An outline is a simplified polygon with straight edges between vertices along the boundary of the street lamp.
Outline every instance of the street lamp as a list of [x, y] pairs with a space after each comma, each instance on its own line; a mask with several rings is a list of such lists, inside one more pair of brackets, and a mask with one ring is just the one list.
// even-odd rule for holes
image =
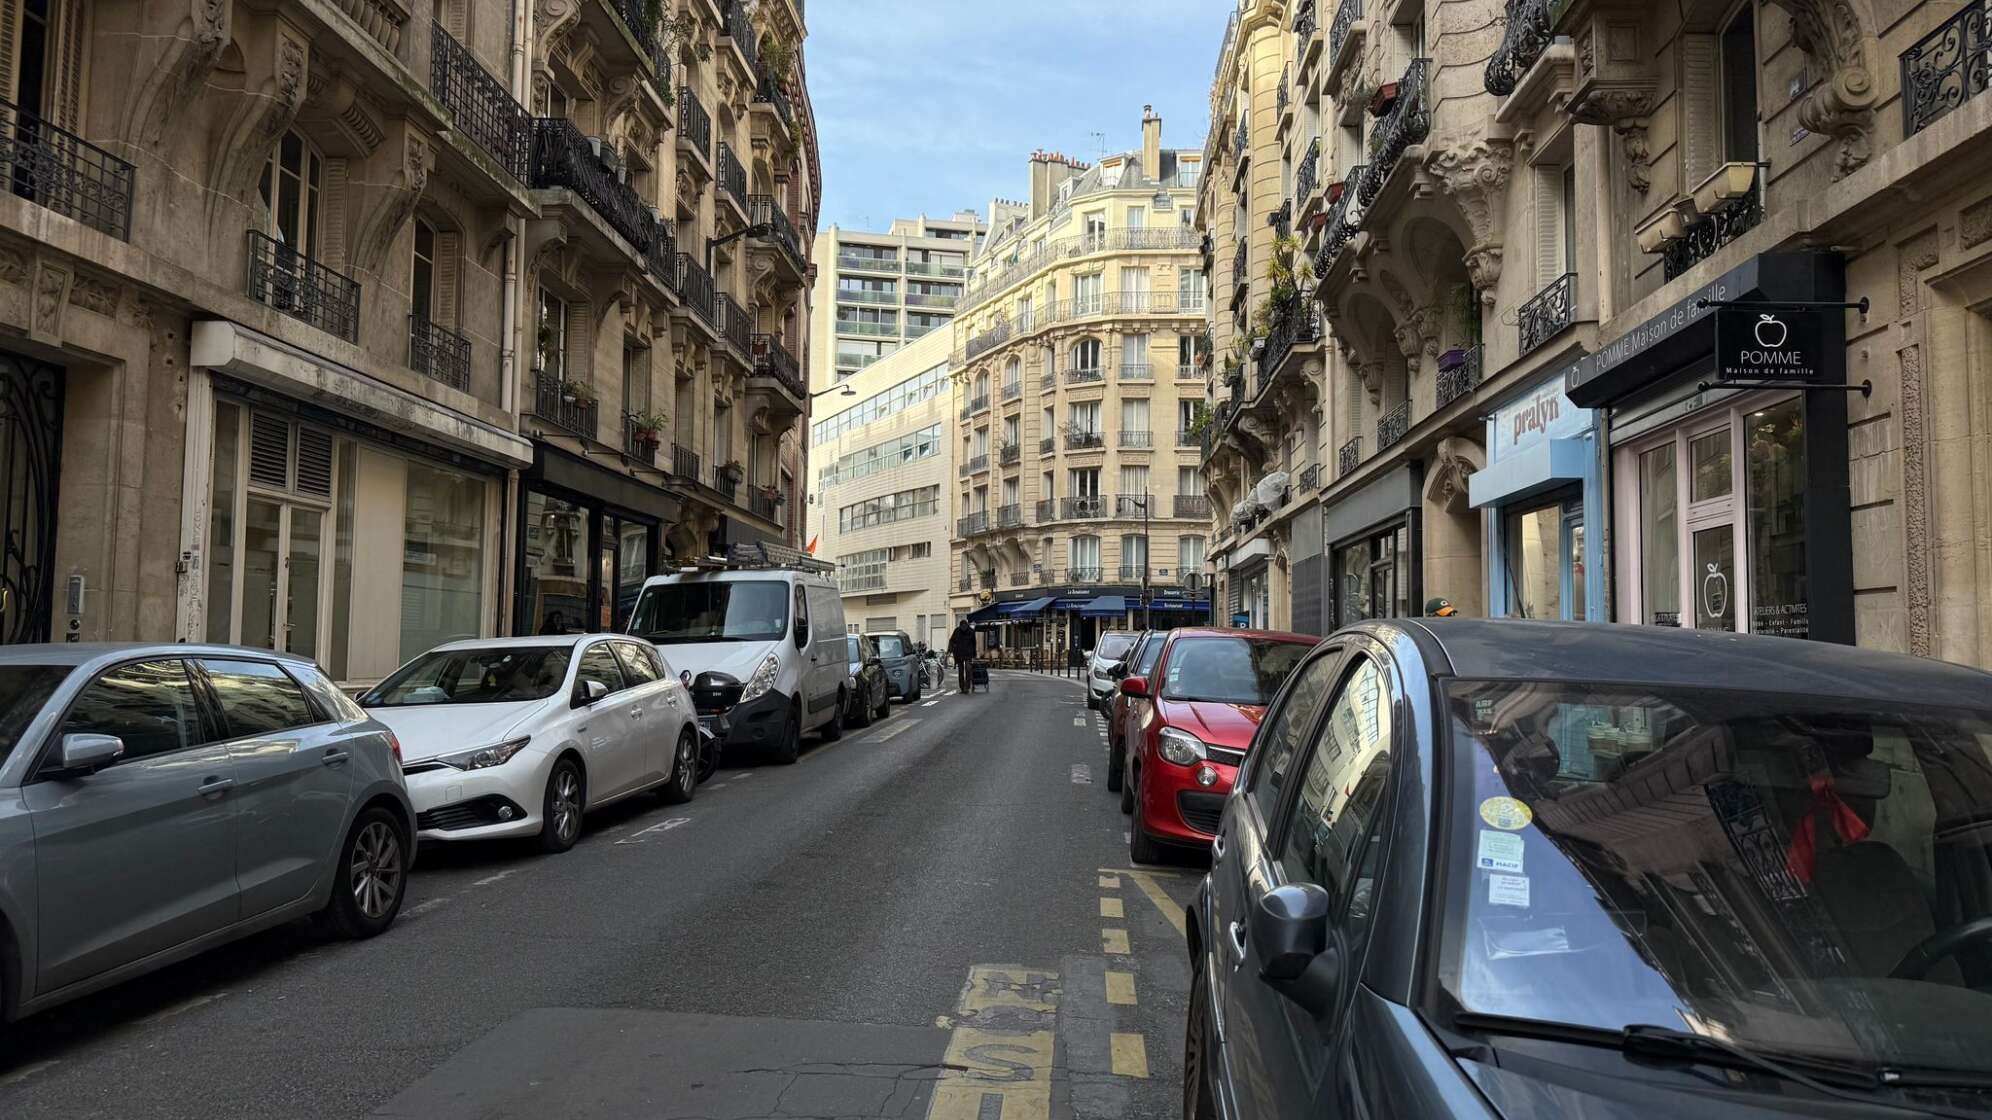
[[834, 392], [842, 396], [857, 396], [856, 391], [849, 383], [845, 382], [809, 394], [809, 399], [813, 400], [818, 397]]
[[1151, 629], [1150, 552], [1150, 510], [1153, 494], [1145, 494], [1139, 499], [1130, 498], [1129, 501], [1137, 503], [1141, 509], [1143, 524], [1143, 543], [1142, 590], [1141, 594], [1143, 630]]

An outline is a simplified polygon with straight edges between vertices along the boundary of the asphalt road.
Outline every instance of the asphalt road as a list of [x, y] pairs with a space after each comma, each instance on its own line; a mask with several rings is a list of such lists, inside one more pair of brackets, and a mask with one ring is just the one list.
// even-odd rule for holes
[[1179, 927], [1196, 868], [1130, 870], [1118, 800], [1104, 790], [1104, 741], [1075, 681], [998, 671], [991, 694], [937, 696], [835, 744], [810, 745], [796, 766], [726, 767], [684, 807], [644, 799], [601, 811], [572, 852], [544, 858], [515, 845], [425, 846], [397, 926], [369, 943], [326, 943], [302, 925], [279, 929], [31, 1019], [0, 1038], [0, 1117], [643, 1117], [664, 1120], [887, 1116], [933, 1120], [1158, 1119], [1180, 1115], [1180, 1059], [1188, 976]]

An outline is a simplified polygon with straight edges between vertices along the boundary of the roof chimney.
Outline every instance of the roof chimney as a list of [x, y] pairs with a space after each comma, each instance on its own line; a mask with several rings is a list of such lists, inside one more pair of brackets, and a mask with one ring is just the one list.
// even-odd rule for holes
[[1048, 211], [1053, 201], [1049, 153], [1038, 149], [1030, 156], [1029, 173], [1030, 192], [1028, 198], [1030, 214], [1033, 218]]
[[1159, 181], [1161, 177], [1161, 117], [1153, 111], [1152, 105], [1145, 105], [1142, 126], [1142, 173], [1149, 181]]

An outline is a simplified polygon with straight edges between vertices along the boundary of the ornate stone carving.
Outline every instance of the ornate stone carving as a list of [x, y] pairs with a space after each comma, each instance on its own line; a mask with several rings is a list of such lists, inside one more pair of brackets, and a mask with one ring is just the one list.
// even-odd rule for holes
[[356, 239], [353, 261], [358, 270], [377, 273], [398, 236], [412, 216], [425, 188], [434, 159], [430, 144], [411, 127], [404, 126], [402, 160], [388, 182], [368, 191], [369, 202]]
[[17, 286], [25, 285], [30, 268], [31, 256], [12, 246], [0, 246], [0, 281]]
[[1908, 318], [1922, 309], [1922, 284], [1919, 274], [1938, 263], [1938, 242], [1935, 230], [1926, 230], [1902, 244], [1898, 252], [1898, 318]]
[[1455, 436], [1440, 440], [1434, 452], [1432, 464], [1427, 471], [1424, 496], [1427, 503], [1448, 513], [1463, 514], [1470, 512], [1468, 501], [1469, 477], [1485, 467], [1485, 454], [1481, 446], [1468, 438]]
[[1959, 213], [1958, 232], [1961, 248], [1971, 248], [1992, 238], [1992, 195], [1962, 208]]
[[[223, 130], [210, 167], [209, 182], [215, 201], [244, 199], [253, 191], [273, 145], [295, 121], [305, 99], [310, 51], [306, 41], [279, 27], [269, 78], [235, 98], [239, 103], [227, 127]], [[218, 213], [210, 202], [210, 221]]]
[[71, 304], [106, 317], [114, 317], [118, 305], [120, 290], [115, 281], [79, 272], [73, 280], [68, 295]]
[[1869, 61], [1872, 40], [1850, 0], [1772, 0], [1792, 16], [1792, 41], [1816, 64], [1825, 77], [1822, 85], [1799, 104], [1798, 121], [1810, 131], [1834, 136], [1840, 142], [1834, 165], [1834, 178], [1839, 179], [1863, 166], [1872, 156], [1873, 109], [1879, 93]]
[[31, 300], [31, 336], [48, 343], [59, 344], [62, 336], [62, 316], [73, 274], [69, 268], [44, 260], [37, 262]]
[[533, 26], [537, 40], [536, 58], [546, 59], [553, 57], [556, 45], [567, 37], [577, 24], [582, 0], [534, 0]]
[[1502, 238], [1506, 193], [1512, 170], [1513, 143], [1504, 139], [1482, 139], [1467, 145], [1449, 147], [1433, 157], [1429, 166], [1464, 217], [1474, 239], [1464, 255], [1469, 275], [1484, 300], [1492, 307], [1495, 284], [1500, 275]]
[[121, 130], [125, 142], [137, 147], [156, 146], [164, 132], [167, 118], [175, 110], [185, 105], [218, 64], [231, 39], [230, 16], [231, 6], [228, 0], [188, 0], [186, 13], [170, 36], [164, 37], [164, 52], [141, 81]]
[[1902, 433], [1902, 492], [1905, 550], [1904, 603], [1907, 623], [1908, 653], [1926, 656], [1932, 649], [1931, 620], [1932, 592], [1927, 544], [1929, 540], [1928, 495], [1925, 455], [1927, 424], [1924, 409], [1922, 364], [1919, 344], [1910, 344], [1898, 352]]

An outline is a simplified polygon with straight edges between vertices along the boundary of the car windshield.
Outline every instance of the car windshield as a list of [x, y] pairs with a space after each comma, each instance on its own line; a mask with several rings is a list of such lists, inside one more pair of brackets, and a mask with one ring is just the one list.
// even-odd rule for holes
[[639, 599], [630, 628], [631, 632], [657, 643], [766, 640], [778, 639], [786, 633], [789, 596], [788, 584], [774, 580], [750, 580], [746, 581], [665, 583], [647, 588]]
[[573, 648], [564, 646], [520, 646], [429, 651], [407, 664], [362, 696], [362, 706], [375, 708], [448, 704], [514, 703], [541, 700], [553, 695], [564, 683]]
[[0, 762], [4, 762], [26, 727], [35, 717], [54, 690], [72, 671], [72, 667], [60, 666], [16, 664], [0, 666]]
[[904, 642], [898, 634], [883, 634], [874, 636], [874, 641], [877, 645], [880, 656], [884, 658], [896, 658], [907, 656], [909, 652]]
[[1096, 656], [1102, 660], [1108, 661], [1117, 660], [1131, 648], [1136, 636], [1132, 631], [1112, 631], [1102, 636], [1095, 651]]
[[1310, 644], [1255, 638], [1213, 636], [1179, 639], [1169, 654], [1161, 696], [1167, 700], [1200, 701], [1262, 706], [1268, 704], [1293, 668], [1310, 652]]
[[[1453, 683], [1448, 690], [1451, 733], [1471, 765], [1454, 812], [1457, 844], [1444, 858], [1450, 898], [1439, 979], [1464, 1010], [1615, 1030], [1630, 1024], [1659, 1024], [1755, 1048], [1878, 1065], [1986, 1070], [1992, 1066], [1992, 769], [1992, 712], [1857, 703], [1827, 696], [1506, 681]], [[1946, 931], [1964, 931], [1953, 947], [1926, 961], [1915, 950]]]

